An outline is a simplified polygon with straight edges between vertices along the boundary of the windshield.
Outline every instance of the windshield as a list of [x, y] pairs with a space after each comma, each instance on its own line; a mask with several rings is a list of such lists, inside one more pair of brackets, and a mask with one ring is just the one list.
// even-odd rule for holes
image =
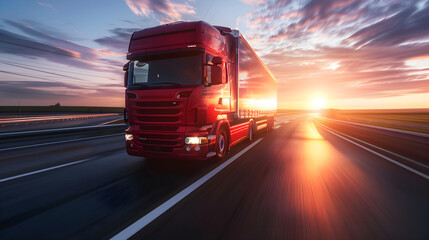
[[139, 86], [155, 87], [166, 86], [170, 87], [171, 86], [176, 87], [198, 85], [202, 84], [202, 62], [203, 58], [201, 53], [195, 55], [167, 58], [136, 61], [132, 62], [132, 69], [130, 73], [130, 85]]

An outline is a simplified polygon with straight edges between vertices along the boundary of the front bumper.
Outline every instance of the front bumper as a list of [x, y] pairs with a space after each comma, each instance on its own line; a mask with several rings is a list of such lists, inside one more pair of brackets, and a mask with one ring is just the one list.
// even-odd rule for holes
[[[126, 143], [127, 154], [135, 156], [139, 156], [156, 159], [167, 159], [190, 160], [204, 160], [209, 158], [215, 155], [215, 146], [214, 142], [207, 144], [202, 145], [185, 145], [179, 148], [173, 148], [171, 152], [149, 151], [146, 150], [142, 147], [131, 142]], [[197, 152], [197, 146], [200, 148]], [[188, 152], [187, 147], [190, 147], [189, 151]]]
[[[145, 141], [141, 141], [139, 137], [142, 133], [139, 131], [134, 132], [130, 127], [125, 133], [134, 135], [133, 140], [126, 140], [126, 150], [129, 155], [146, 157], [156, 159], [170, 159], [193, 160], [204, 160], [212, 157], [217, 154], [215, 154], [215, 136], [208, 136], [207, 132], [197, 132], [195, 128], [190, 128], [182, 129], [186, 131], [182, 133], [181, 137], [179, 138], [182, 144], [178, 147], [177, 141], [173, 147], [166, 147], [163, 145], [158, 146], [149, 144]], [[203, 144], [185, 144], [185, 137], [208, 137], [208, 142], [209, 143]]]

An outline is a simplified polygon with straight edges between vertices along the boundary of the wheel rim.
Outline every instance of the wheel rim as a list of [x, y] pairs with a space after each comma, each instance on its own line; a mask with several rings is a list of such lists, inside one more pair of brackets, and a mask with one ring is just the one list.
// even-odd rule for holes
[[221, 155], [223, 155], [225, 148], [225, 138], [223, 134], [220, 134], [218, 141], [219, 153]]

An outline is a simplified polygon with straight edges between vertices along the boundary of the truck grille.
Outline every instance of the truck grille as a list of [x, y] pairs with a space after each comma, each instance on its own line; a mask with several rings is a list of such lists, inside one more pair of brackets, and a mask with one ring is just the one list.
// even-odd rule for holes
[[135, 111], [139, 114], [150, 115], [165, 114], [169, 115], [173, 114], [179, 114], [180, 110], [181, 109], [144, 109], [142, 110], [137, 110]]
[[178, 122], [179, 120], [179, 118], [177, 117], [142, 117], [138, 118], [140, 122], [147, 122], [151, 123], [156, 122]]
[[185, 105], [184, 100], [177, 100], [173, 101], [149, 101], [137, 102], [135, 105], [135, 113], [137, 124], [142, 125], [164, 125], [164, 123], [179, 125], [184, 122], [184, 117]]
[[137, 132], [138, 140], [136, 144], [140, 145], [145, 151], [158, 152], [171, 152], [173, 148], [184, 147], [184, 132], [178, 132], [179, 126], [184, 124], [185, 120], [185, 113], [186, 99], [171, 99], [173, 100], [157, 101], [143, 101], [135, 103], [133, 111], [135, 124], [139, 126], [140, 131]]
[[145, 125], [140, 125], [140, 130], [145, 131], [173, 131], [173, 132], [178, 130], [179, 128], [179, 126], [163, 126]]
[[156, 107], [174, 107], [180, 105], [180, 102], [178, 101], [161, 101], [151, 102], [147, 101], [149, 102], [138, 102], [136, 105], [139, 107], [151, 108]]

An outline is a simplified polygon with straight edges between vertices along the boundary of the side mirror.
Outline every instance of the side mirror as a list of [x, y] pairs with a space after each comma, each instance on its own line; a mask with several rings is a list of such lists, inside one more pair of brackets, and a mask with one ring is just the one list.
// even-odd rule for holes
[[130, 63], [130, 61], [126, 63], [123, 67], [123, 71], [128, 71]]
[[215, 85], [218, 84], [222, 84], [222, 67], [213, 65], [215, 66], [211, 66], [211, 84]]
[[126, 63], [123, 67], [123, 71], [125, 71], [124, 76], [124, 87], [127, 87], [128, 83], [128, 75], [129, 71], [130, 61]]
[[126, 88], [128, 85], [128, 76], [129, 72], [127, 70], [124, 74], [124, 87]]

